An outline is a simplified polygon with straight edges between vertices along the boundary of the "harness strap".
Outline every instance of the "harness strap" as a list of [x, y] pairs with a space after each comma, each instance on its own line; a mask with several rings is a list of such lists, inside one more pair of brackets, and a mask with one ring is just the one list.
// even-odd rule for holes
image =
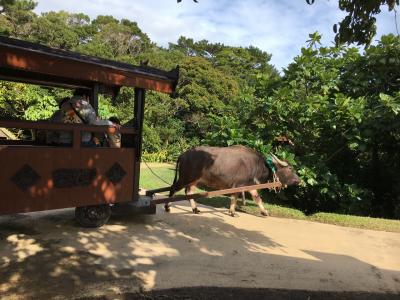
[[[272, 155], [269, 155], [265, 160], [266, 164], [271, 171], [272, 171], [272, 174], [273, 182], [280, 182], [279, 178], [276, 173], [276, 168], [273, 162], [273, 158]], [[272, 188], [275, 192], [276, 194], [280, 189], [278, 188]]]
[[265, 161], [267, 166], [268, 166], [273, 173], [274, 175], [276, 172], [276, 168], [273, 162], [273, 159], [271, 155], [269, 155], [266, 159]]

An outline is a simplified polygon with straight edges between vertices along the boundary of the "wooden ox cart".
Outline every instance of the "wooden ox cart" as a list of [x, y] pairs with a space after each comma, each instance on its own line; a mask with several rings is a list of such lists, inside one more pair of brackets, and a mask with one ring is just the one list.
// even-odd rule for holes
[[[6, 37], [0, 37], [0, 80], [10, 81], [71, 89], [87, 89], [90, 93], [90, 102], [97, 113], [98, 107], [98, 94], [105, 94], [115, 97], [122, 86], [134, 87], [133, 127], [121, 127], [122, 143], [121, 148], [95, 147], [82, 147], [81, 142], [82, 132], [103, 133], [116, 131], [114, 127], [27, 121], [15, 120], [0, 120], [0, 127], [7, 128], [48, 131], [68, 131], [72, 133], [72, 145], [47, 145], [34, 140], [22, 140], [0, 139], [0, 183], [1, 189], [0, 214], [21, 213], [72, 207], [76, 207], [76, 216], [79, 223], [84, 226], [96, 227], [105, 224], [111, 213], [110, 204], [118, 205], [125, 202], [140, 210], [155, 213], [155, 204], [167, 201], [176, 201], [188, 198], [180, 196], [166, 199], [154, 199], [148, 196], [139, 196], [139, 183], [142, 142], [142, 131], [146, 89], [170, 94], [174, 93], [178, 78], [178, 68], [167, 72], [153, 68], [122, 63], [74, 53]], [[254, 186], [230, 190], [219, 191], [200, 195], [205, 196], [225, 194], [254, 188]], [[269, 188], [280, 184], [275, 183], [256, 187]], [[193, 195], [189, 197], [200, 197]]]

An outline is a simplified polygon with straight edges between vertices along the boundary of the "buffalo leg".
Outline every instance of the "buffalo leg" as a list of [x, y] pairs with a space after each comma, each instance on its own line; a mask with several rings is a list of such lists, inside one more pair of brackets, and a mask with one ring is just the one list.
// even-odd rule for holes
[[242, 191], [242, 202], [245, 207], [246, 205], [246, 200], [245, 195], [245, 191]]
[[235, 215], [235, 209], [237, 201], [237, 195], [236, 193], [231, 195], [231, 202], [229, 212], [232, 217], [236, 216]]
[[[169, 213], [170, 211], [170, 206], [171, 206], [170, 202], [166, 202], [164, 205], [164, 207], [165, 211]], [[170, 193], [169, 192], [169, 197], [172, 197], [174, 195], [175, 191], [173, 188], [173, 186], [171, 186]]]
[[[172, 197], [175, 193], [183, 188], [182, 184], [181, 183], [179, 179], [177, 182], [174, 182], [170, 189], [169, 197]], [[170, 202], [166, 202], [164, 205], [165, 210], [166, 212], [170, 212], [171, 203]]]
[[[191, 205], [192, 210], [195, 214], [199, 214], [200, 212], [200, 211], [197, 207], [197, 205], [194, 199], [191, 199], [189, 200]], [[194, 189], [197, 187], [194, 185], [190, 185], [185, 188], [185, 193], [186, 195], [190, 195], [194, 193]]]
[[165, 211], [169, 213], [170, 211], [171, 203], [170, 202], [166, 202], [164, 205], [164, 207]]
[[262, 215], [267, 216], [269, 215], [268, 211], [265, 208], [262, 200], [257, 191], [258, 190], [252, 190], [248, 192], [251, 194], [251, 195], [254, 201], [259, 207]]

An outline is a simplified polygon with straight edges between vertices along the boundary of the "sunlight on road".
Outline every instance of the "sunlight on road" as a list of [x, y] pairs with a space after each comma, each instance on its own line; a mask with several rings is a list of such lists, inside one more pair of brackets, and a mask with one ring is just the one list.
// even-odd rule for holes
[[[363, 291], [400, 291], [400, 259], [398, 255], [400, 250], [399, 233], [376, 232], [294, 220], [258, 217], [242, 213], [235, 218], [230, 217], [225, 210], [202, 206], [200, 215], [194, 215], [186, 202], [174, 204], [169, 215], [161, 209], [153, 216], [115, 218], [100, 229], [84, 229], [76, 226], [69, 210], [32, 214], [20, 220], [0, 220], [0, 235], [2, 226], [6, 224], [6, 238], [0, 241], [1, 272], [0, 289], [6, 299], [19, 295], [48, 297], [51, 290], [44, 288], [51, 285], [59, 294], [72, 295], [79, 297], [91, 296], [95, 293], [135, 292], [145, 290], [192, 286], [252, 287], [318, 290]], [[17, 232], [26, 231], [29, 225], [32, 234], [22, 234]]]

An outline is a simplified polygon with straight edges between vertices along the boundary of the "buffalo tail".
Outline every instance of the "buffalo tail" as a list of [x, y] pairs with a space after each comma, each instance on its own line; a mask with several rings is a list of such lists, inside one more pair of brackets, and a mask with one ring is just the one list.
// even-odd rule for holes
[[180, 161], [180, 157], [178, 157], [178, 159], [176, 163], [175, 174], [175, 176], [173, 182], [171, 186], [169, 197], [173, 196], [173, 195], [175, 192], [175, 187], [176, 183], [178, 180], [178, 174]]

